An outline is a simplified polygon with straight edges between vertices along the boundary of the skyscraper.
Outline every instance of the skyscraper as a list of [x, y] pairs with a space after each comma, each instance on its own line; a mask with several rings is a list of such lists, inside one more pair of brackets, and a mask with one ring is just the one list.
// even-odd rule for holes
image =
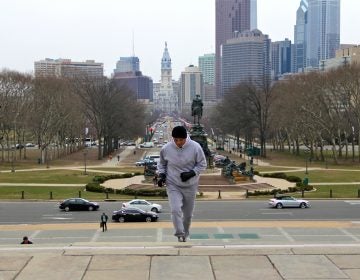
[[291, 41], [287, 39], [283, 41], [272, 42], [271, 45], [271, 62], [272, 66], [273, 78], [276, 80], [282, 75], [286, 73], [291, 73], [292, 65]]
[[181, 111], [188, 110], [190, 112], [191, 104], [196, 95], [200, 95], [203, 99], [203, 76], [199, 68], [193, 65], [189, 65], [181, 74], [181, 84], [179, 106]]
[[250, 7], [250, 15], [251, 13], [250, 20], [250, 30], [257, 29], [257, 0], [251, 0]]
[[204, 83], [211, 84], [209, 85], [214, 85], [215, 83], [215, 54], [211, 53], [213, 54], [205, 54], [202, 56], [201, 56], [198, 58], [199, 68], [203, 75], [203, 77]]
[[339, 49], [340, 43], [340, 0], [308, 0], [308, 9], [306, 35], [306, 66], [310, 68], [319, 68], [319, 61], [335, 57], [336, 50]]
[[251, 26], [251, 0], [216, 0], [216, 35], [216, 40], [215, 44], [216, 48], [215, 53], [216, 51], [216, 85], [217, 97], [220, 98], [221, 96], [221, 45], [225, 43], [227, 40], [232, 38], [236, 32], [240, 33], [246, 30], [250, 30]]
[[252, 31], [246, 31], [237, 35], [237, 37], [230, 39], [223, 45], [222, 56], [222, 93], [225, 94], [234, 87], [243, 82], [250, 82], [256, 85], [263, 86], [265, 82], [270, 80], [271, 76], [270, 48], [271, 42], [268, 36], [263, 34], [260, 30], [256, 29]]
[[114, 69], [114, 74], [118, 73], [129, 72], [133, 72], [140, 71], [140, 63], [139, 58], [135, 56], [130, 56], [132, 57], [120, 57], [120, 59], [116, 64], [116, 69]]
[[211, 54], [206, 54], [202, 56], [200, 56], [198, 60], [199, 64], [199, 68], [203, 76], [204, 86], [204, 92], [203, 99], [206, 103], [206, 101], [210, 101], [215, 102], [216, 100], [215, 79], [215, 54], [213, 53]]
[[303, 72], [306, 66], [306, 30], [307, 20], [308, 4], [308, 0], [301, 0], [300, 5], [297, 11], [296, 20], [296, 24], [294, 28], [294, 61], [293, 72]]

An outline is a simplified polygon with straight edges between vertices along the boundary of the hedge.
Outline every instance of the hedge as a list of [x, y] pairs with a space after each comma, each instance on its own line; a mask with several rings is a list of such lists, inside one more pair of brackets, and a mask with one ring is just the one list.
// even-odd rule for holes
[[300, 177], [291, 175], [292, 176], [287, 176], [286, 173], [280, 172], [276, 172], [278, 173], [266, 173], [259, 176], [267, 177], [284, 179], [290, 182], [292, 182], [296, 183], [296, 187], [289, 187], [289, 188], [285, 190], [281, 189], [277, 189], [261, 191], [248, 192], [248, 196], [269, 195], [282, 194], [287, 193], [300, 192], [304, 190], [305, 191], [309, 191], [313, 190], [313, 186], [309, 185], [304, 185], [301, 178]]

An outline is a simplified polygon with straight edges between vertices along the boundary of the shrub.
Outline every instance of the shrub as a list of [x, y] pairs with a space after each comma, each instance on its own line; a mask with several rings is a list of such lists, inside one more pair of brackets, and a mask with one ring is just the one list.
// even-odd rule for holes
[[104, 192], [105, 190], [105, 188], [98, 183], [94, 182], [93, 182], [86, 184], [85, 188], [87, 190], [85, 191], [96, 192]]
[[117, 195], [118, 194], [130, 195], [137, 196], [160, 196], [165, 197], [167, 196], [166, 189], [140, 189], [136, 190], [128, 188], [124, 188], [126, 189], [122, 189], [116, 190]]
[[291, 175], [292, 176], [287, 176], [286, 180], [290, 182], [296, 182], [294, 183], [302, 182], [302, 179], [300, 177]]

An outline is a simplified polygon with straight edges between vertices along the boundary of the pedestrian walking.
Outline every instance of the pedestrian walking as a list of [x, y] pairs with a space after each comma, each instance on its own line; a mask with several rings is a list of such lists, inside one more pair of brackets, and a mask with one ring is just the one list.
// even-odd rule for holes
[[105, 231], [107, 231], [107, 224], [108, 216], [104, 213], [102, 213], [101, 218], [101, 225], [103, 233]]
[[25, 236], [24, 235], [23, 240], [20, 244], [33, 244], [33, 242], [29, 240], [27, 236]]
[[117, 155], [117, 159], [119, 163], [120, 160], [120, 155]]
[[166, 189], [171, 210], [171, 215], [173, 224], [175, 231], [174, 235], [177, 237], [179, 242], [186, 242], [189, 236], [189, 232], [195, 204], [195, 200], [198, 189], [199, 178], [200, 172], [206, 169], [207, 165], [205, 156], [200, 144], [190, 139], [184, 126], [175, 126], [172, 131], [173, 140], [165, 145], [161, 150], [160, 155], [160, 161], [158, 164], [158, 186], [161, 187], [166, 183]]

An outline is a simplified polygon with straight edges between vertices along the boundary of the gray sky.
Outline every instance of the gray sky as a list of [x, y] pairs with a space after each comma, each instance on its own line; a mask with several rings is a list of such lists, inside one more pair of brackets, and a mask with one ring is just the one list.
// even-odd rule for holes
[[[215, 51], [215, 0], [0, 0], [0, 68], [6, 68], [23, 72], [32, 72], [34, 61], [46, 58], [69, 58], [75, 61], [83, 61], [87, 59], [94, 59], [98, 62], [103, 62], [106, 76], [110, 76], [120, 56], [131, 56], [133, 52], [132, 42], [133, 32], [135, 40], [135, 55], [139, 57], [141, 70], [144, 74], [152, 77], [155, 83], [160, 79], [160, 63], [165, 41], [167, 41], [170, 54], [173, 64], [173, 77], [176, 81], [181, 73], [188, 64], [197, 65], [198, 56]], [[268, 34], [273, 41], [282, 40], [288, 38], [293, 41], [293, 27], [295, 23], [296, 11], [301, 0], [258, 0], [258, 27], [263, 33]], [[341, 43], [351, 43], [360, 44], [360, 34], [357, 29], [360, 24], [360, 0], [342, 0], [341, 13]]]

